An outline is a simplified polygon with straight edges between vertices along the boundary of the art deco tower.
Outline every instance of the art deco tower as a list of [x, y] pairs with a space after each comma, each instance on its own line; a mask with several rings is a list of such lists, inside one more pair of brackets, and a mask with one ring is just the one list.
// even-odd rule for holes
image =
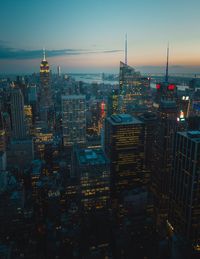
[[40, 65], [40, 80], [41, 86], [45, 87], [43, 88], [48, 88], [50, 80], [50, 72], [49, 65], [46, 59], [45, 50], [43, 50], [43, 59]]
[[40, 119], [47, 122], [48, 120], [48, 116], [50, 108], [52, 105], [51, 91], [50, 78], [50, 70], [49, 65], [46, 59], [45, 50], [43, 50], [43, 59], [40, 65], [40, 96], [39, 100], [40, 104]]

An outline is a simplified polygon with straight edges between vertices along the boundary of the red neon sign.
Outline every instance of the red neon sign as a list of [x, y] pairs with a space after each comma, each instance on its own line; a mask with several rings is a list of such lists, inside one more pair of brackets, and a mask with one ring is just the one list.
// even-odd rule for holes
[[158, 91], [161, 87], [161, 85], [160, 84], [156, 84], [156, 88]]
[[175, 89], [175, 85], [173, 84], [169, 84], [168, 86], [168, 90], [173, 91]]

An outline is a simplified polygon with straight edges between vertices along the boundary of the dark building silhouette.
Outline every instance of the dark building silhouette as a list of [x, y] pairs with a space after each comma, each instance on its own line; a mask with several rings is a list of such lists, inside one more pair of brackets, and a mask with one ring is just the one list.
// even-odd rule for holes
[[200, 186], [199, 176], [200, 168], [200, 131], [189, 131], [185, 132], [178, 132], [176, 135], [174, 149], [174, 158], [173, 167], [170, 184], [169, 221], [172, 228], [175, 233], [190, 242], [195, 250], [199, 250], [200, 242], [200, 192], [199, 194]]

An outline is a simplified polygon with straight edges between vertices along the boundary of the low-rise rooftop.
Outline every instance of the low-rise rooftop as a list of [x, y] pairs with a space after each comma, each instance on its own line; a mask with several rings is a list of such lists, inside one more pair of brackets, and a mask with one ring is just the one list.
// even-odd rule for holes
[[79, 149], [81, 150], [77, 150], [77, 158], [80, 165], [99, 165], [108, 163], [108, 161], [104, 154], [103, 150], [101, 149]]
[[107, 119], [114, 125], [123, 125], [136, 124], [140, 124], [142, 123], [139, 119], [135, 117], [130, 115], [131, 114], [117, 114], [115, 115], [110, 115], [112, 116]]

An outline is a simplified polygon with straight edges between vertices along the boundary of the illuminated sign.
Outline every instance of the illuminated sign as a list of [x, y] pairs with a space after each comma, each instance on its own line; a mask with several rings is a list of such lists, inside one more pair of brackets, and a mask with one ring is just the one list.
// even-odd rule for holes
[[189, 100], [189, 96], [182, 96], [182, 100]]
[[180, 115], [177, 119], [178, 123], [180, 120], [181, 122], [186, 120], [185, 119], [184, 113], [181, 109], [180, 114]]
[[156, 88], [158, 91], [161, 87], [161, 84], [156, 84]]
[[175, 89], [175, 85], [173, 84], [169, 84], [168, 86], [168, 90], [173, 91]]

